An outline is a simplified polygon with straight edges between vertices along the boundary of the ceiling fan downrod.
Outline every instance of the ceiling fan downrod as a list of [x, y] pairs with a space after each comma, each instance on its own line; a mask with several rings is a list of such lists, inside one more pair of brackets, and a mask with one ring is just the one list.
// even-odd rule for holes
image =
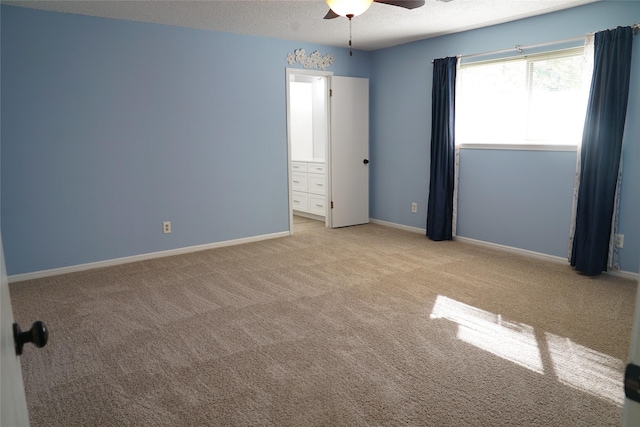
[[350, 56], [353, 56], [352, 51], [352, 19], [354, 16], [353, 14], [349, 14], [345, 16], [349, 19], [349, 27], [350, 33], [349, 38]]

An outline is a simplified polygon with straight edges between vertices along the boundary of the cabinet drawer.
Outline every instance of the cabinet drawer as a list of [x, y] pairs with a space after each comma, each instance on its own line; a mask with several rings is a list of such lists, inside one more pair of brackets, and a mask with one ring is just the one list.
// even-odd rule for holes
[[298, 162], [292, 161], [291, 164], [291, 168], [292, 172], [307, 172], [308, 170], [307, 163], [305, 162]]
[[325, 175], [321, 175], [309, 173], [308, 176], [308, 192], [310, 193], [317, 194], [326, 195], [326, 182]]
[[309, 208], [308, 194], [294, 191], [292, 193], [292, 202], [293, 209], [299, 211], [308, 212]]
[[326, 164], [322, 163], [308, 163], [307, 167], [307, 171], [310, 173], [322, 174], [326, 174]]
[[302, 172], [292, 172], [292, 190], [297, 191], [307, 192], [308, 190], [307, 181], [308, 183], [307, 173]]
[[309, 204], [308, 208], [308, 212], [319, 215], [324, 216], [326, 215], [326, 208], [327, 204], [325, 196], [321, 196], [309, 194], [308, 203]]

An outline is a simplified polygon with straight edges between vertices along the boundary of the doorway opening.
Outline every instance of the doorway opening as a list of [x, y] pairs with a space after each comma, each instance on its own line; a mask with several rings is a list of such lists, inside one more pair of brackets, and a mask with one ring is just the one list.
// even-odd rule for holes
[[289, 195], [290, 233], [304, 228], [300, 224], [310, 225], [309, 221], [316, 221], [330, 228], [330, 172], [329, 157], [330, 147], [329, 78], [333, 73], [312, 70], [286, 69], [287, 120]]

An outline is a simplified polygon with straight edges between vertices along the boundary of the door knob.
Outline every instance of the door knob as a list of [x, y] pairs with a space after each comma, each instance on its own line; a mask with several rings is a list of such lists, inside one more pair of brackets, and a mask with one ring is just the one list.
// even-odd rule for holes
[[368, 159], [364, 159], [363, 162], [365, 165], [369, 163], [369, 160]]
[[13, 324], [13, 330], [16, 354], [21, 356], [23, 345], [26, 343], [32, 342], [36, 347], [40, 348], [45, 346], [48, 340], [48, 330], [43, 321], [37, 321], [32, 324], [31, 330], [22, 332], [17, 322]]

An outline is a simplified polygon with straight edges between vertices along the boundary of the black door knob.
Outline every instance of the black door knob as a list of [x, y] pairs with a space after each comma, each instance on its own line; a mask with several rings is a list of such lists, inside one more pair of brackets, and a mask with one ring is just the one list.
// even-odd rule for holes
[[364, 159], [363, 162], [365, 165], [369, 163], [369, 160], [368, 159]]
[[22, 332], [17, 322], [13, 324], [13, 330], [16, 354], [21, 356], [23, 345], [26, 343], [32, 342], [36, 347], [40, 348], [46, 345], [48, 338], [48, 331], [46, 325], [41, 321], [37, 321], [32, 324], [31, 330]]

